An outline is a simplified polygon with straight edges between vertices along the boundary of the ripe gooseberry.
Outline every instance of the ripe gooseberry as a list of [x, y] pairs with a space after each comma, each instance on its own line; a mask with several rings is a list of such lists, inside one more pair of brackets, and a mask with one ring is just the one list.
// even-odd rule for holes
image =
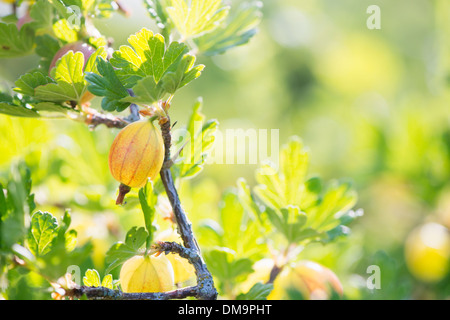
[[120, 272], [120, 282], [123, 292], [131, 293], [134, 292], [163, 292], [173, 289], [174, 283], [173, 269], [168, 259], [162, 254], [161, 255], [139, 256], [135, 256], [126, 261], [123, 265]]
[[124, 186], [128, 188], [119, 188], [120, 192], [116, 202], [118, 204], [123, 203], [123, 198], [130, 188], [139, 188], [144, 186], [149, 178], [153, 181], [161, 169], [164, 159], [164, 143], [160, 132], [150, 120], [142, 120], [130, 124], [120, 131], [114, 140], [109, 152], [109, 166], [112, 176]]
[[405, 244], [405, 257], [408, 268], [415, 277], [425, 282], [436, 282], [442, 279], [446, 275], [449, 270], [450, 264], [450, 235], [447, 229], [443, 226], [437, 223], [428, 223], [413, 230], [408, 237]]

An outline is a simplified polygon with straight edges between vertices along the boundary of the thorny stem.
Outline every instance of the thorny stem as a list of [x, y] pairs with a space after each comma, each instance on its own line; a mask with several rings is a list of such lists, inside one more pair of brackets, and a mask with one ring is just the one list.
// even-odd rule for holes
[[85, 122], [92, 128], [94, 128], [101, 124], [103, 124], [109, 128], [121, 128], [125, 127], [128, 123], [128, 122], [120, 118], [110, 115], [105, 115], [97, 112], [95, 113], [91, 113], [87, 115]]
[[202, 259], [200, 254], [200, 250], [192, 231], [192, 227], [181, 205], [180, 201], [174, 182], [170, 168], [166, 163], [171, 163], [170, 151], [171, 143], [171, 124], [169, 116], [165, 119], [161, 119], [160, 124], [163, 139], [165, 147], [165, 154], [164, 163], [160, 172], [161, 179], [172, 207], [176, 222], [178, 227], [178, 231], [183, 241], [185, 247], [194, 251], [199, 256], [198, 260], [194, 265], [196, 272], [199, 291], [198, 298], [208, 300], [217, 298], [217, 292], [215, 288], [212, 276]]
[[81, 298], [84, 294], [88, 299], [95, 300], [159, 300], [182, 299], [189, 297], [197, 297], [199, 289], [198, 286], [192, 286], [166, 292], [133, 293], [125, 293], [119, 290], [115, 290], [104, 287], [93, 287], [82, 286], [75, 288], [66, 290], [66, 296], [77, 298]]

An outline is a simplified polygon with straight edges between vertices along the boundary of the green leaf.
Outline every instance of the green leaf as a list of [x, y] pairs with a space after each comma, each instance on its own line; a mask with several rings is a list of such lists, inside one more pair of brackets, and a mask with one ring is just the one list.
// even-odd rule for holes
[[306, 177], [309, 161], [309, 152], [304, 148], [300, 139], [292, 137], [285, 148], [282, 149], [280, 157], [280, 161], [283, 179], [283, 185], [282, 185], [285, 197], [285, 204], [298, 204], [304, 187], [303, 186]]
[[148, 237], [147, 231], [142, 227], [138, 229], [135, 227], [129, 230], [126, 236], [125, 242], [117, 242], [108, 250], [106, 258], [106, 262], [108, 266], [105, 273], [109, 273], [111, 270], [120, 265], [130, 258], [139, 253], [139, 250], [146, 241]]
[[150, 76], [154, 77], [155, 83], [159, 82], [164, 74], [168, 69], [172, 70], [179, 62], [188, 49], [186, 45], [178, 42], [172, 42], [166, 50], [163, 36], [159, 34], [155, 34], [144, 27], [142, 30], [128, 38], [128, 41], [131, 46], [121, 46], [118, 51], [114, 52], [111, 64], [118, 69], [117, 73], [120, 79], [127, 88], [132, 88], [138, 79]]
[[178, 31], [184, 38], [194, 38], [200, 36], [217, 28], [220, 24], [227, 16], [230, 8], [222, 5], [222, 0], [193, 0], [189, 1], [185, 0], [172, 0], [171, 6], [166, 9], [171, 20]]
[[[85, 262], [92, 252], [92, 245], [89, 241], [81, 247], [75, 248], [77, 234], [75, 230], [69, 228], [71, 220], [69, 211], [66, 211], [59, 226], [56, 220], [50, 213], [37, 211], [32, 217], [27, 236], [27, 243], [31, 253], [39, 257], [36, 261], [36, 266], [39, 267], [39, 273], [46, 275], [50, 279], [56, 279], [66, 272], [69, 265], [80, 265]], [[26, 186], [27, 194], [32, 186], [29, 181]], [[29, 198], [27, 207], [33, 208]], [[3, 239], [3, 230], [0, 230], [0, 235]], [[16, 243], [21, 243], [21, 240], [16, 238]]]
[[200, 221], [197, 225], [197, 231], [198, 229], [197, 238], [201, 244], [207, 246], [221, 246], [222, 244], [223, 229], [221, 227], [217, 222], [211, 219], [205, 219]]
[[53, 80], [39, 72], [27, 74], [21, 76], [16, 82], [17, 87], [13, 89], [23, 95], [17, 95], [13, 97], [5, 94], [0, 94], [0, 98], [6, 102], [0, 102], [0, 112], [11, 116], [28, 117], [37, 117], [41, 116], [52, 117], [56, 117], [60, 116], [60, 113], [66, 113], [72, 109], [62, 105], [51, 102], [40, 102], [29, 97], [34, 96], [34, 88]]
[[88, 39], [87, 43], [93, 47], [99, 49], [97, 48], [103, 47], [107, 47], [108, 45], [108, 41], [105, 36], [97, 37], [92, 36]]
[[15, 83], [16, 87], [14, 90], [16, 92], [31, 96], [35, 96], [35, 90], [37, 87], [45, 85], [50, 83], [54, 83], [53, 79], [49, 77], [38, 71], [37, 72], [29, 73], [21, 76]]
[[244, 231], [242, 226], [244, 214], [244, 210], [235, 192], [231, 190], [225, 192], [219, 205], [220, 211], [220, 224], [223, 229], [223, 237], [222, 242], [228, 247], [235, 249], [238, 247], [239, 243], [242, 239], [243, 233]]
[[76, 246], [77, 242], [77, 234], [76, 230], [70, 229], [72, 230], [68, 230], [65, 234], [65, 248], [67, 252], [70, 252], [74, 250]]
[[308, 224], [310, 227], [320, 230], [328, 230], [337, 226], [340, 222], [339, 218], [347, 213], [357, 202], [357, 195], [349, 183], [342, 183], [334, 182], [327, 188], [326, 192], [322, 197], [317, 205], [311, 208], [308, 212], [310, 218]]
[[148, 234], [146, 230], [142, 227], [141, 226], [138, 230], [137, 227], [133, 227], [126, 235], [125, 244], [132, 249], [137, 252], [142, 246], [145, 242], [145, 241], [148, 236]]
[[293, 234], [291, 241], [293, 243], [311, 242], [319, 240], [321, 240], [324, 236], [323, 234], [311, 228], [303, 228], [305, 229], [298, 230], [294, 233]]
[[109, 272], [115, 268], [121, 265], [127, 260], [134, 256], [137, 252], [128, 246], [123, 243], [119, 242], [117, 243], [116, 243], [107, 251], [106, 256], [106, 263], [108, 266], [105, 272]]
[[153, 76], [148, 76], [137, 81], [137, 82], [133, 88], [134, 97], [129, 96], [120, 100], [121, 102], [141, 104], [150, 105], [163, 97], [165, 93], [164, 89], [161, 87], [161, 83], [157, 84], [155, 81]]
[[71, 26], [68, 21], [69, 20], [64, 19], [60, 19], [53, 24], [53, 31], [56, 37], [66, 43], [72, 43], [77, 41], [78, 37], [77, 28], [74, 27], [76, 26]]
[[71, 83], [61, 82], [58, 84], [54, 84], [52, 83], [45, 86], [38, 87], [36, 90], [36, 98], [43, 100], [47, 100], [55, 102], [60, 102], [60, 103], [68, 101], [73, 101], [78, 102], [81, 100], [82, 94], [84, 87], [83, 83]]
[[107, 54], [106, 49], [103, 45], [97, 48], [97, 50], [93, 53], [92, 53], [85, 65], [84, 70], [85, 73], [94, 73], [98, 74], [99, 73], [97, 64], [98, 62], [98, 58], [102, 58], [105, 59], [107, 58]]
[[183, 87], [199, 77], [204, 69], [204, 65], [198, 65], [194, 67], [195, 61], [195, 56], [187, 54], [182, 58], [176, 71], [168, 71], [164, 76], [162, 80], [162, 86], [166, 92], [173, 94], [179, 89]]
[[151, 182], [148, 182], [145, 187], [141, 188], [139, 191], [139, 199], [144, 216], [144, 220], [148, 235], [146, 242], [147, 242], [147, 247], [148, 249], [153, 240], [153, 233], [156, 229], [153, 225], [155, 214], [155, 208], [157, 201], [157, 195], [153, 191], [153, 187]]
[[55, 113], [66, 113], [69, 111], [73, 111], [73, 109], [63, 106], [62, 105], [50, 102], [40, 102], [35, 104], [34, 105], [34, 110], [38, 111], [41, 116], [54, 117], [56, 117]]
[[[113, 101], [118, 101], [123, 104], [135, 103], [138, 104], [150, 105], [161, 99], [168, 94], [174, 94], [176, 90], [181, 88], [200, 76], [203, 67], [202, 65], [194, 66], [195, 62], [195, 57], [191, 55], [187, 54], [188, 48], [184, 43], [172, 42], [166, 47], [164, 38], [161, 34], [156, 34], [145, 28], [127, 38], [130, 46], [124, 45], [114, 52], [113, 56], [110, 61], [111, 65], [110, 71], [106, 74], [102, 74], [104, 78], [107, 78], [106, 82], [129, 89], [133, 89], [134, 96], [122, 95], [121, 100], [111, 95], [106, 95], [105, 90], [97, 92], [99, 96], [102, 92], [107, 99], [104, 106], [112, 108]], [[104, 89], [109, 87], [104, 83], [101, 87]]]
[[309, 156], [308, 152], [303, 146], [301, 140], [297, 137], [292, 137], [287, 145], [283, 146], [280, 156], [280, 166], [278, 171], [269, 163], [263, 164], [257, 171], [256, 178], [259, 184], [255, 189], [255, 193], [266, 205], [276, 209], [280, 209], [289, 205], [294, 205], [302, 208], [302, 199], [304, 192], [306, 175], [308, 167]]
[[3, 186], [0, 182], [0, 223], [6, 215], [7, 211], [7, 207], [6, 198], [4, 192]]
[[77, 234], [76, 230], [70, 229], [69, 231], [69, 229], [71, 222], [71, 215], [70, 210], [66, 209], [66, 210], [63, 217], [62, 218], [62, 222], [59, 228], [58, 233], [60, 238], [65, 240], [64, 241], [64, 246], [66, 251], [69, 252], [73, 251], [75, 249], [77, 242]]
[[31, 223], [29, 232], [28, 237], [28, 246], [31, 252], [36, 256], [43, 256], [51, 250], [51, 246], [53, 239], [57, 236], [57, 232], [58, 224], [57, 220], [51, 213], [38, 211], [31, 216]]
[[81, 0], [82, 7], [83, 11], [88, 12], [94, 5], [96, 1], [94, 0]]
[[241, 203], [245, 210], [255, 219], [259, 220], [264, 225], [261, 215], [262, 211], [260, 207], [256, 203], [253, 195], [249, 186], [244, 178], [239, 178], [237, 182], [237, 193]]
[[[331, 183], [324, 192], [321, 180], [317, 177], [307, 178], [307, 173], [309, 154], [298, 137], [294, 137], [281, 149], [279, 170], [277, 170], [270, 164], [263, 164], [257, 172], [256, 179], [259, 183], [254, 189], [254, 194], [244, 182], [240, 184], [239, 193], [246, 210], [258, 216], [258, 220], [266, 231], [271, 229], [266, 227], [268, 222], [290, 243], [303, 244], [316, 241], [329, 242], [341, 235], [347, 234], [349, 230], [340, 218], [347, 217], [347, 213], [356, 203], [356, 194], [349, 183]], [[266, 209], [261, 210], [261, 203]]]
[[[181, 160], [176, 166], [178, 171], [178, 175], [183, 178], [193, 178], [202, 170], [206, 161], [207, 157], [213, 146], [215, 139], [215, 134], [218, 128], [218, 121], [214, 120], [204, 121], [205, 117], [201, 112], [203, 102], [199, 98], [193, 107], [193, 110], [188, 122], [186, 130], [186, 136], [183, 137], [183, 140], [186, 144], [180, 154]], [[184, 147], [181, 144], [178, 148]]]
[[297, 242], [304, 239], [305, 235], [300, 234], [304, 231], [302, 229], [307, 221], [307, 217], [305, 213], [300, 210], [297, 206], [290, 206], [281, 209], [281, 213], [283, 218], [284, 228], [285, 235], [289, 242]]
[[320, 196], [323, 190], [323, 184], [322, 180], [318, 177], [313, 177], [305, 181], [305, 188], [304, 188], [301, 201], [302, 207], [305, 210], [317, 204], [320, 198]]
[[131, 103], [117, 101], [117, 100], [106, 97], [102, 99], [101, 106], [103, 110], [113, 112], [111, 111], [116, 111], [121, 112], [125, 110], [130, 104]]
[[68, 19], [71, 15], [73, 13], [72, 10], [68, 9], [69, 6], [74, 5], [78, 7], [79, 8], [81, 8], [81, 1], [79, 0], [48, 0], [49, 3], [53, 5], [53, 6], [57, 11], [59, 16], [64, 17], [62, 18]]
[[45, 101], [59, 102], [72, 101], [79, 103], [86, 90], [86, 84], [84, 80], [83, 70], [84, 66], [84, 55], [80, 52], [69, 51], [56, 63], [56, 67], [52, 71], [52, 77], [55, 79], [56, 83], [50, 83], [46, 85], [40, 86], [35, 89], [35, 95], [37, 99]]
[[18, 18], [17, 15], [13, 14], [11, 14], [3, 16], [0, 18], [1, 22], [8, 23], [16, 24], [18, 22]]
[[13, 103], [0, 102], [0, 113], [5, 114], [10, 116], [25, 117], [30, 117], [34, 118], [35, 117], [39, 117], [40, 115], [35, 111], [26, 107], [19, 105], [11, 104]]
[[348, 236], [350, 233], [350, 229], [348, 226], [352, 221], [359, 217], [363, 216], [363, 210], [360, 209], [355, 211], [351, 210], [339, 218], [339, 224], [334, 228], [326, 232], [326, 237], [321, 238], [321, 242], [325, 244], [333, 241], [337, 239], [338, 238]]
[[233, 283], [237, 277], [244, 276], [252, 272], [253, 271], [252, 266], [253, 264], [251, 260], [246, 258], [236, 258], [236, 254], [233, 250], [223, 247], [219, 247], [205, 253], [204, 257], [205, 261], [212, 273], [217, 277], [223, 282], [229, 282]]
[[62, 219], [62, 223], [63, 223], [61, 227], [62, 227], [66, 230], [67, 230], [71, 223], [72, 219], [71, 220], [71, 215], [70, 210], [67, 209], [64, 214], [64, 215]]
[[85, 77], [87, 82], [89, 83], [88, 90], [95, 95], [104, 97], [102, 104], [102, 108], [107, 111], [122, 110], [129, 106], [129, 103], [119, 102], [119, 100], [129, 96], [128, 92], [122, 84], [115, 73], [113, 66], [102, 58], [97, 58], [97, 68], [98, 74], [91, 72], [87, 72]]
[[38, 0], [30, 7], [30, 16], [32, 19], [32, 27], [36, 29], [48, 29], [52, 28], [53, 16], [54, 8], [49, 1], [45, 0]]
[[0, 250], [11, 250], [12, 246], [18, 243], [22, 244], [24, 240], [27, 231], [25, 228], [25, 219], [35, 207], [34, 200], [34, 195], [30, 194], [31, 190], [31, 185], [30, 172], [23, 162], [18, 162], [10, 166], [10, 175], [6, 187], [6, 195], [1, 196], [0, 205], [1, 214], [0, 218], [2, 221], [0, 225]]
[[149, 13], [152, 18], [156, 20], [157, 24], [158, 27], [163, 30], [164, 34], [165, 35], [169, 35], [171, 27], [171, 24], [168, 18], [168, 15], [166, 9], [171, 0], [146, 0], [145, 3], [147, 7]]
[[31, 53], [33, 49], [34, 43], [35, 34], [32, 28], [28, 25], [24, 25], [19, 31], [15, 24], [0, 23], [0, 58], [12, 57], [16, 57], [26, 55]]
[[195, 39], [195, 42], [200, 52], [206, 55], [215, 55], [223, 53], [232, 48], [247, 43], [257, 32], [256, 26], [260, 23], [262, 15], [261, 10], [262, 3], [258, 1], [248, 3], [243, 3], [234, 10], [225, 23], [215, 30]]
[[246, 293], [242, 293], [237, 296], [235, 300], [266, 300], [267, 296], [270, 294], [273, 289], [273, 284], [267, 283], [269, 284], [264, 284], [260, 282], [258, 282]]
[[58, 41], [53, 37], [49, 35], [45, 34], [43, 35], [36, 36], [36, 53], [40, 56], [44, 58], [45, 58], [51, 62], [56, 53], [60, 48], [60, 45]]
[[51, 70], [52, 77], [55, 79], [56, 83], [50, 83], [36, 87], [35, 90], [35, 98], [40, 100], [58, 103], [63, 103], [69, 101], [74, 101], [79, 105], [88, 88], [88, 84], [85, 78], [84, 71], [88, 74], [96, 74], [98, 71], [96, 61], [102, 61], [98, 57], [106, 58], [106, 53], [105, 48], [101, 47], [90, 56], [85, 66], [85, 61], [83, 53], [70, 51], [65, 54], [62, 58], [57, 61], [56, 67]]
[[39, 63], [43, 70], [48, 74], [49, 69], [54, 56], [60, 48], [60, 45], [57, 39], [47, 34], [42, 35], [38, 35], [35, 40], [36, 46], [35, 52], [41, 57], [41, 61]]
[[86, 272], [84, 277], [83, 278], [83, 282], [85, 286], [92, 287], [99, 287], [101, 286], [100, 277], [98, 271], [94, 269], [88, 269]]
[[284, 222], [280, 216], [277, 212], [276, 209], [272, 209], [272, 208], [268, 206], [265, 211], [266, 214], [270, 222], [277, 230], [279, 232], [282, 234], [286, 234], [287, 233], [286, 228]]
[[113, 289], [114, 287], [113, 282], [113, 278], [111, 274], [107, 274], [103, 279], [101, 285], [101, 286], [106, 288]]

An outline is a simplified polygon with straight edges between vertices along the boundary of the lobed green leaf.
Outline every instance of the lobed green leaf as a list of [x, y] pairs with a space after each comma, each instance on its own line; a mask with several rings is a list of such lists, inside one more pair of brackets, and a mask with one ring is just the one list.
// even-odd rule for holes
[[262, 3], [259, 1], [255, 1], [248, 3], [246, 2], [239, 5], [229, 16], [226, 22], [222, 23], [219, 27], [212, 32], [206, 34], [195, 39], [194, 40], [199, 52], [209, 56], [214, 55], [221, 54], [234, 47], [247, 43], [257, 32], [257, 27], [261, 20], [262, 15], [261, 10]]
[[24, 25], [19, 31], [15, 24], [8, 24], [0, 22], [0, 58], [15, 57], [26, 55], [32, 53], [34, 47], [35, 31], [28, 25]]
[[252, 287], [247, 293], [243, 293], [239, 294], [236, 298], [236, 300], [266, 300], [267, 296], [270, 294], [273, 289], [273, 284], [269, 283], [265, 284], [259, 282], [252, 286]]
[[187, 39], [190, 38], [194, 38], [200, 36], [217, 28], [220, 24], [227, 16], [229, 12], [229, 6], [222, 5], [222, 0], [172, 0], [171, 6], [166, 9], [169, 16], [172, 22], [182, 36]]
[[28, 236], [28, 246], [31, 252], [36, 256], [43, 256], [51, 250], [51, 245], [53, 240], [57, 235], [58, 224], [57, 220], [51, 213], [38, 211], [31, 216], [31, 221], [30, 228]]
[[123, 264], [127, 260], [139, 253], [139, 249], [143, 246], [147, 239], [149, 235], [147, 231], [142, 227], [138, 229], [135, 227], [129, 230], [127, 234], [124, 242], [118, 242], [113, 245], [108, 251], [106, 255], [106, 262], [108, 266], [105, 273], [108, 273], [115, 268]]

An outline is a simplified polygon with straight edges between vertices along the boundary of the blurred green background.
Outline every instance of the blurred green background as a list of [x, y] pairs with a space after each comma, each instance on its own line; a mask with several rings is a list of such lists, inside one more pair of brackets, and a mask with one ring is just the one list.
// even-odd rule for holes
[[[323, 0], [313, 1], [265, 0], [260, 31], [248, 44], [216, 57], [198, 57], [207, 66], [201, 77], [175, 97], [171, 110], [173, 119], [184, 125], [198, 96], [203, 96], [205, 116], [219, 119], [221, 131], [230, 128], [280, 129], [280, 142], [284, 144], [289, 136], [298, 135], [311, 150], [311, 173], [330, 179], [347, 177], [352, 180], [359, 195], [358, 207], [364, 209], [365, 215], [352, 225], [352, 236], [331, 246], [312, 246], [302, 253], [303, 258], [318, 261], [335, 271], [343, 283], [347, 297], [351, 299], [450, 298], [449, 241], [450, 212], [450, 2], [446, 0], [398, 0], [394, 1], [360, 0]], [[114, 206], [117, 184], [109, 174], [107, 162], [108, 150], [116, 131], [100, 127], [91, 132], [85, 125], [65, 120], [30, 120], [0, 116], [0, 169], [5, 179], [11, 162], [24, 158], [31, 169], [38, 208], [61, 216], [65, 207], [72, 208], [74, 223], [81, 240], [94, 239], [93, 264], [102, 271], [105, 251], [131, 226], [144, 223], [138, 209], [131, 204], [120, 209]], [[216, 216], [222, 192], [243, 176], [253, 185], [255, 165], [235, 165], [211, 164], [199, 176], [181, 188], [181, 200], [194, 224], [203, 218]], [[138, 0], [126, 1], [133, 13], [130, 19], [116, 14], [112, 19], [95, 22], [101, 32], [115, 39], [114, 47], [125, 43], [128, 36], [144, 27], [157, 29]], [[11, 90], [16, 79], [36, 64], [39, 59], [32, 57], [0, 60], [0, 86]], [[370, 30], [366, 27], [367, 7], [375, 4], [381, 7], [381, 30]], [[366, 289], [367, 268], [370, 264], [381, 267], [381, 289]], [[413, 232], [429, 223], [443, 232]], [[418, 242], [425, 243], [430, 252], [421, 256]], [[7, 6], [0, 4], [1, 15], [8, 14]]]

